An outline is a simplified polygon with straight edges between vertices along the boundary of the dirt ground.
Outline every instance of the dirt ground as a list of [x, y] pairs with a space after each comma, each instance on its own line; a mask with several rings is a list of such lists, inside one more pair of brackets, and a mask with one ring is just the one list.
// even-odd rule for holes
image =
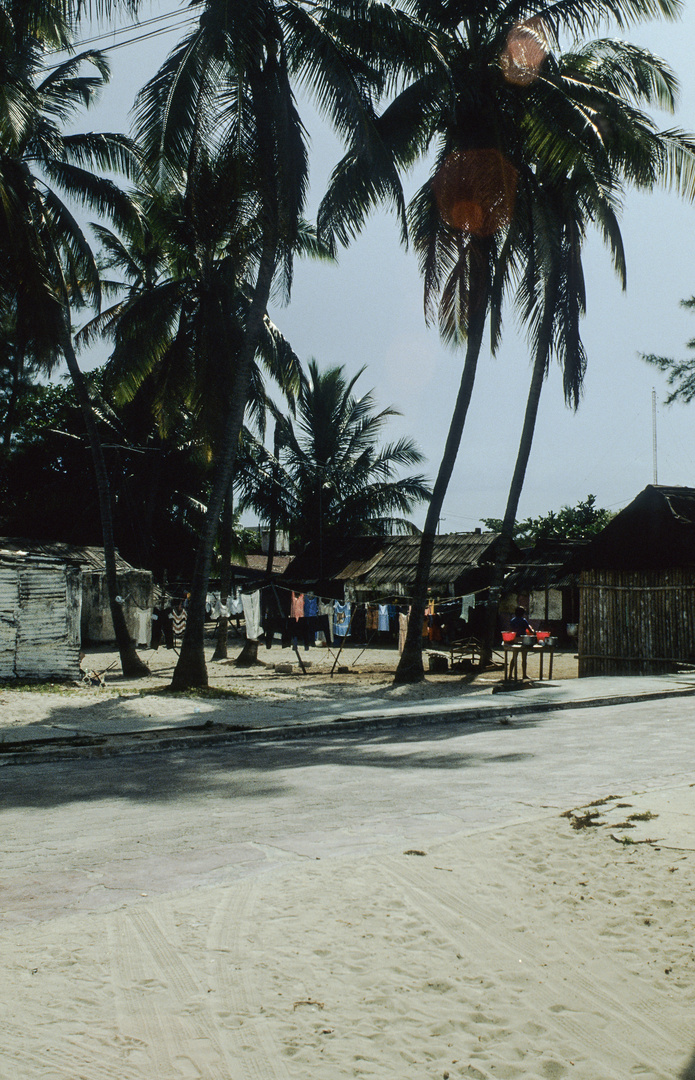
[[[243, 640], [230, 640], [227, 661], [213, 661], [214, 642], [211, 637], [205, 644], [209, 685], [208, 690], [168, 693], [177, 657], [176, 649], [138, 650], [150, 668], [150, 676], [135, 680], [122, 676], [119, 655], [110, 647], [87, 649], [82, 661], [83, 680], [74, 684], [4, 684], [0, 689], [0, 742], [17, 736], [23, 727], [25, 738], [33, 728], [103, 734], [185, 725], [204, 726], [212, 724], [274, 726], [335, 714], [336, 707], [345, 712], [398, 704], [407, 705], [489, 695], [504, 677], [501, 659], [483, 673], [462, 666], [441, 674], [428, 673], [421, 683], [400, 685], [393, 682], [398, 659], [397, 649], [372, 648], [349, 644], [342, 650], [322, 648], [295, 651], [275, 645], [269, 650], [261, 643], [258, 663], [251, 667], [237, 667], [235, 662], [241, 652]], [[555, 654], [553, 681], [577, 678], [577, 657], [570, 651]], [[529, 675], [538, 676], [537, 656], [529, 660]], [[544, 656], [546, 680], [549, 657]]]
[[[243, 641], [230, 638], [227, 661], [212, 661], [214, 645], [211, 640], [205, 645], [209, 685], [223, 689], [253, 689], [254, 695], [291, 689], [300, 695], [305, 690], [340, 686], [343, 693], [347, 684], [358, 696], [360, 687], [391, 686], [399, 658], [398, 650], [349, 643], [340, 651], [336, 648], [318, 648], [293, 650], [275, 645], [269, 650], [261, 643], [258, 650], [258, 662], [252, 667], [238, 667], [235, 663], [242, 650]], [[438, 693], [454, 690], [459, 694], [467, 685], [473, 690], [486, 689], [501, 680], [503, 673], [502, 653], [497, 653], [491, 667], [482, 672], [470, 666], [460, 665], [444, 673], [429, 673], [427, 654], [423, 656], [426, 671], [425, 686], [436, 697]], [[149, 667], [151, 676], [136, 681], [141, 690], [149, 686], [163, 688], [172, 677], [178, 652], [161, 646], [158, 650], [140, 649], [139, 654]], [[118, 654], [110, 647], [87, 649], [82, 668], [97, 672], [110, 687], [131, 685], [121, 674]], [[553, 662], [553, 681], [576, 678], [578, 663], [574, 650], [557, 650]], [[292, 673], [276, 670], [279, 665], [285, 666], [292, 664]], [[530, 661], [529, 673], [532, 677], [538, 673]]]

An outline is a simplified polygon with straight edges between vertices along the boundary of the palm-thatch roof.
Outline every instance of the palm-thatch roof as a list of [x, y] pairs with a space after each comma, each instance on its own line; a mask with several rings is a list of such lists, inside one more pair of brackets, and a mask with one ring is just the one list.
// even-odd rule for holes
[[[292, 579], [315, 583], [315, 591], [321, 592], [321, 582], [350, 583], [360, 592], [383, 596], [410, 596], [414, 587], [420, 542], [420, 535], [358, 537], [313, 543], [294, 560], [288, 572]], [[486, 589], [499, 545], [499, 533], [477, 531], [470, 533], [436, 535], [429, 581], [430, 590], [440, 595], [469, 593]], [[512, 558], [518, 559], [518, 550], [515, 546]]]
[[655, 570], [677, 567], [695, 566], [695, 488], [649, 484], [631, 503], [616, 515], [596, 538], [582, 551], [577, 565], [584, 569]]

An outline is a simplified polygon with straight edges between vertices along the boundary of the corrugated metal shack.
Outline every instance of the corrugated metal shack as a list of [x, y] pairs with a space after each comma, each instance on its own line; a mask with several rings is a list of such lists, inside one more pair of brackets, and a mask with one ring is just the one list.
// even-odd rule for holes
[[[372, 601], [389, 597], [406, 599], [412, 596], [420, 542], [420, 535], [400, 535], [384, 537], [370, 536], [312, 544], [292, 562], [288, 572], [293, 581], [312, 583], [317, 594], [335, 595], [335, 586], [342, 586], [346, 597], [356, 601]], [[429, 580], [429, 587], [433, 595], [442, 598], [477, 593], [487, 589], [499, 544], [499, 534], [477, 530], [471, 533], [455, 533], [436, 536]], [[511, 557], [517, 561], [520, 554], [515, 546]]]
[[649, 485], [589, 544], [581, 556], [579, 642], [579, 676], [661, 673], [695, 663], [695, 488]]
[[[9, 551], [21, 550], [36, 556], [46, 556], [78, 564], [82, 572], [81, 631], [82, 644], [111, 642], [115, 640], [107, 590], [103, 547], [86, 547], [54, 541], [41, 542], [14, 538], [0, 538], [0, 548]], [[123, 596], [123, 607], [127, 628], [137, 645], [148, 645], [151, 637], [151, 617], [154, 600], [152, 572], [134, 568], [117, 554], [116, 560], [119, 595]]]
[[500, 614], [506, 630], [508, 621], [518, 604], [527, 609], [528, 616], [534, 627], [547, 629], [562, 640], [568, 639], [567, 627], [577, 626], [579, 619], [579, 572], [570, 568], [587, 546], [588, 541], [562, 541], [554, 539], [541, 539], [531, 548], [520, 551], [523, 561], [513, 568], [505, 578], [503, 599], [500, 605]]
[[41, 557], [27, 553], [0, 551], [0, 679], [79, 679], [81, 584], [80, 566], [61, 560]]

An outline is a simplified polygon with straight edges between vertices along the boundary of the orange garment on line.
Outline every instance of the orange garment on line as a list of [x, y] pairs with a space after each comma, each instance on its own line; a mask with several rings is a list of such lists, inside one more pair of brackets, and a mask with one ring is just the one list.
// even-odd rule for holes
[[291, 593], [291, 617], [295, 619], [304, 618], [304, 594], [302, 593], [297, 594], [294, 592]]

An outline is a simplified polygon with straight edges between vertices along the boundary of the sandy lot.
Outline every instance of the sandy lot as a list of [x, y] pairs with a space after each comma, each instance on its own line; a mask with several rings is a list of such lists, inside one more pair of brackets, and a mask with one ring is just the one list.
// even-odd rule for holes
[[[357, 707], [361, 705], [424, 701], [490, 693], [492, 686], [503, 678], [500, 663], [481, 675], [456, 669], [446, 674], [428, 674], [424, 683], [408, 686], [394, 686], [393, 676], [398, 660], [398, 651], [349, 645], [339, 656], [336, 650], [314, 649], [296, 654], [278, 645], [269, 650], [261, 645], [258, 664], [251, 668], [237, 668], [234, 663], [242, 648], [231, 642], [228, 661], [212, 662], [213, 644], [209, 643], [206, 650], [210, 687], [224, 695], [207, 699], [166, 693], [175, 666], [176, 652], [164, 649], [139, 651], [150, 667], [151, 677], [133, 681], [122, 677], [118, 654], [108, 649], [88, 650], [82, 668], [97, 675], [101, 684], [31, 688], [0, 687], [0, 735], [20, 725], [52, 723], [57, 728], [89, 730], [90, 720], [99, 719], [99, 730], [105, 730], [105, 716], [112, 719], [112, 731], [206, 719], [234, 724], [249, 722], [275, 724], [310, 712], [319, 716], [322, 703], [343, 703]], [[555, 654], [553, 681], [577, 677], [577, 657], [570, 651]], [[274, 667], [291, 663], [292, 674], [277, 673]], [[306, 674], [300, 668], [299, 657], [306, 667]]]
[[77, 915], [56, 914], [0, 930], [3, 1018], [0, 1040], [5, 1077], [83, 1080], [248, 1080], [309, 1080], [466, 1078], [621, 1080], [628, 1076], [674, 1080], [692, 1049], [695, 972], [692, 937], [693, 862], [691, 849], [619, 841], [615, 824], [647, 809], [646, 796], [621, 806], [603, 803], [596, 826], [574, 829], [571, 817], [551, 816], [386, 855], [307, 861], [224, 885], [181, 891]]
[[[107, 894], [112, 870], [100, 861], [94, 802], [66, 797], [74, 838], [64, 869], [65, 906], [61, 905], [59, 874], [42, 901], [40, 860], [61, 858], [50, 807], [0, 814], [11, 869], [2, 878], [0, 1075], [25, 1080], [448, 1080], [459, 1078], [517, 1080], [673, 1080], [682, 1073], [695, 1042], [695, 956], [692, 929], [695, 832], [695, 787], [599, 800], [594, 806], [555, 808], [497, 829], [483, 829], [380, 854], [335, 853], [332, 858], [297, 858], [240, 878], [211, 846], [208, 883], [191, 889], [182, 835], [179, 887], [150, 896], [138, 876], [143, 857], [158, 866], [151, 828], [166, 818], [167, 806], [144, 803], [121, 814], [116, 799], [112, 826], [132, 848], [134, 892]], [[344, 655], [349, 671], [330, 677], [331, 658], [313, 652], [310, 674], [275, 675], [271, 667], [240, 671], [231, 664], [210, 664], [211, 684], [241, 695], [228, 701], [229, 709], [280, 711], [342, 698], [357, 701], [488, 693], [497, 671], [471, 682], [463, 675], [430, 676], [420, 687], [392, 687], [394, 654], [359, 656], [355, 648]], [[193, 700], [147, 693], [119, 677], [112, 653], [90, 653], [85, 665], [105, 675], [106, 687], [0, 690], [3, 724], [41, 722], [49, 714], [87, 725], [94, 710], [130, 707], [131, 715], [190, 708]], [[165, 686], [172, 670], [171, 653], [151, 655], [151, 690]], [[97, 907], [76, 913], [74, 887], [105, 889]], [[555, 670], [562, 678], [576, 677], [576, 660], [565, 653]], [[201, 795], [199, 826], [209, 828], [207, 804]], [[128, 859], [117, 867], [121, 888], [128, 879]]]

